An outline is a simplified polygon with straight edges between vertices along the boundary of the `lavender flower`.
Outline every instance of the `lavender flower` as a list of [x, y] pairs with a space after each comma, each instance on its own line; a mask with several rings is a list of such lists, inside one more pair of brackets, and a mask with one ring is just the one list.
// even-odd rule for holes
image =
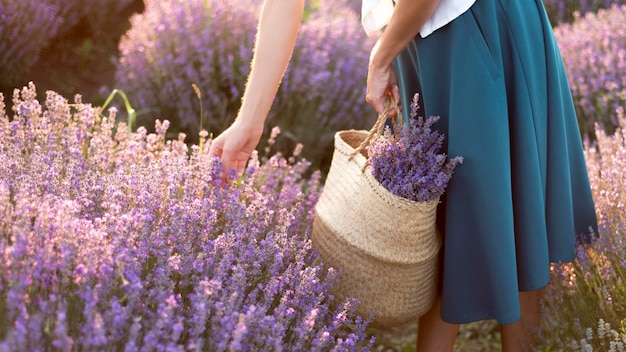
[[411, 117], [409, 126], [401, 125], [398, 131], [392, 132], [389, 128], [368, 147], [368, 158], [371, 172], [376, 179], [388, 190], [393, 194], [413, 201], [426, 202], [436, 200], [443, 194], [456, 166], [464, 161], [462, 157], [456, 157], [447, 161], [446, 154], [439, 154], [445, 137], [437, 131], [432, 129], [432, 125], [439, 120], [439, 117], [431, 117], [425, 120], [421, 116], [416, 118], [418, 107], [418, 96], [416, 93], [411, 108]]
[[279, 154], [260, 162], [255, 154], [239, 183], [222, 184], [220, 162], [208, 158], [209, 141], [202, 147], [185, 145], [183, 136], [173, 140], [165, 139], [168, 123], [157, 123], [155, 135], [141, 127], [129, 135], [123, 122], [115, 125], [115, 108], [106, 113], [76, 98], [73, 104], [51, 91], [42, 105], [37, 99], [33, 83], [13, 95], [13, 118], [10, 122], [4, 104], [0, 103], [0, 296], [0, 351], [45, 351], [52, 347], [64, 350], [153, 350], [238, 351], [275, 350], [353, 351], [370, 346], [365, 330], [367, 322], [354, 315], [351, 301], [334, 303], [329, 291], [337, 276], [318, 265], [310, 241], [314, 205], [320, 194], [319, 173], [309, 180], [302, 176], [310, 164], [301, 158], [291, 163]]

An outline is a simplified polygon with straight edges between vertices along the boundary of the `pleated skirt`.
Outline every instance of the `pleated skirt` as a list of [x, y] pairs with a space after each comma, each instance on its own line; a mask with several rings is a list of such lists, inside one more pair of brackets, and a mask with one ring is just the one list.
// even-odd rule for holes
[[[426, 38], [416, 37], [395, 60], [403, 106], [408, 107], [415, 93], [421, 92], [421, 116], [441, 116], [436, 126], [446, 137], [446, 153], [451, 157], [462, 155], [465, 161], [457, 168], [438, 209], [438, 225], [444, 237], [440, 283], [442, 298], [441, 317], [449, 323], [463, 323], [494, 318], [502, 325], [520, 320], [519, 292], [540, 289], [550, 281], [550, 263], [572, 261], [575, 256], [575, 240], [589, 240], [591, 228], [597, 234], [597, 223], [576, 115], [562, 59], [541, 0], [477, 0], [470, 10]], [[404, 118], [408, 120], [408, 109], [404, 108]]]

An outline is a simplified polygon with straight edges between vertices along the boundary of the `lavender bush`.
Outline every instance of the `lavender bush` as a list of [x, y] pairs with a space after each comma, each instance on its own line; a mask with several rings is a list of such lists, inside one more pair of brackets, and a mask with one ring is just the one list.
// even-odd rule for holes
[[209, 140], [189, 149], [182, 138], [165, 141], [168, 122], [157, 122], [154, 135], [141, 127], [131, 134], [124, 123], [115, 124], [115, 109], [102, 117], [100, 109], [82, 103], [79, 95], [73, 105], [56, 93], [48, 92], [44, 107], [37, 100], [33, 84], [14, 93], [12, 122], [0, 98], [0, 351], [92, 350], [157, 351], [239, 351], [274, 350], [351, 351], [364, 344], [366, 323], [352, 314], [356, 302], [334, 302], [327, 292], [334, 280], [334, 272], [323, 273], [309, 242], [313, 207], [319, 195], [319, 173], [306, 180], [301, 177], [308, 164], [304, 159], [290, 163], [278, 154], [261, 163], [253, 156], [244, 177], [232, 184], [222, 184], [220, 162], [208, 159]]
[[599, 237], [590, 245], [579, 245], [577, 249], [577, 260], [572, 263], [556, 265], [552, 268], [552, 281], [547, 290], [544, 305], [545, 326], [543, 340], [555, 350], [578, 351], [623, 351], [626, 343], [626, 287], [623, 282], [626, 275], [626, 184], [626, 119], [623, 107], [616, 110], [620, 126], [612, 136], [608, 136], [601, 128], [597, 132], [597, 144], [587, 145], [585, 153], [599, 222]]
[[602, 127], [609, 133], [613, 131], [618, 124], [616, 109], [626, 104], [626, 80], [624, 74], [626, 70], [626, 11], [626, 5], [612, 7], [607, 10], [601, 10], [596, 14], [588, 14], [578, 19], [572, 24], [565, 24], [556, 28], [555, 32], [562, 54], [570, 81], [572, 93], [575, 101], [579, 123], [582, 133], [593, 138], [594, 124], [598, 123]]
[[400, 125], [399, 130], [393, 132], [388, 128], [368, 146], [368, 162], [373, 176], [388, 190], [393, 194], [416, 202], [427, 202], [437, 200], [443, 194], [456, 166], [463, 161], [462, 157], [454, 157], [448, 161], [446, 154], [440, 153], [445, 137], [430, 127], [438, 121], [440, 117], [430, 117], [425, 120], [422, 116], [417, 117], [418, 105], [418, 94], [416, 94], [410, 108], [411, 119], [409, 125]]
[[[196, 0], [190, 1], [169, 0], [165, 1], [146, 1], [146, 11], [131, 18], [131, 29], [120, 41], [120, 58], [117, 64], [116, 87], [126, 92], [134, 105], [144, 109], [138, 117], [141, 124], [152, 123], [163, 116], [170, 117], [174, 136], [178, 131], [185, 131], [192, 138], [197, 137], [201, 126], [215, 135], [229, 126], [238, 109], [249, 69], [261, 1], [210, 1]], [[193, 91], [192, 83], [198, 87], [202, 97], [201, 102]], [[201, 104], [206, 116], [200, 116]]]
[[0, 87], [13, 87], [17, 84], [21, 84], [30, 68], [37, 63], [42, 52], [81, 21], [85, 21], [94, 29], [104, 33], [104, 26], [122, 12], [133, 0], [31, 0], [14, 1], [10, 0], [0, 0]]
[[619, 5], [626, 4], [626, 0], [545, 0], [543, 2], [550, 20], [553, 25], [558, 25], [562, 23], [574, 21], [579, 15], [589, 13], [594, 13], [601, 9], [609, 8], [614, 4]]
[[[184, 131], [190, 136], [197, 136], [201, 126], [215, 136], [230, 125], [239, 108], [251, 60], [261, 0], [235, 1], [169, 0], [164, 1], [147, 1], [145, 13], [132, 17], [132, 28], [120, 43], [121, 57], [117, 66], [116, 87], [126, 92], [134, 105], [140, 107], [138, 117], [142, 124], [150, 123], [161, 116], [172, 118], [172, 127], [175, 132]], [[268, 120], [268, 125], [279, 125], [289, 146], [281, 150], [288, 152], [297, 141], [304, 144], [304, 156], [316, 165], [318, 160], [332, 154], [332, 136], [334, 131], [344, 127], [357, 128], [364, 127], [373, 122], [373, 111], [364, 101], [368, 48], [372, 43], [365, 37], [357, 16], [353, 11], [331, 1], [325, 0], [307, 4], [305, 16], [292, 58]], [[191, 85], [196, 84], [202, 94], [200, 100]]]

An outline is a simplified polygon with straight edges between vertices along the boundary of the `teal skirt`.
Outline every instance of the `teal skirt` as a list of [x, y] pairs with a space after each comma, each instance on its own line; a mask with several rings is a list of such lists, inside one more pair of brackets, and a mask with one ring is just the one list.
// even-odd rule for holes
[[465, 162], [457, 168], [439, 207], [438, 224], [444, 236], [441, 277], [442, 319], [451, 323], [463, 323], [493, 318], [503, 325], [520, 320], [518, 292], [540, 289], [550, 281], [550, 262], [565, 262], [574, 260], [576, 238], [589, 238], [591, 228], [597, 234], [597, 223], [576, 115], [561, 56], [541, 0], [477, 0], [470, 10], [426, 38], [416, 37], [394, 61], [399, 80], [403, 106], [408, 107], [415, 92], [421, 92], [421, 116], [441, 116], [435, 126], [446, 135], [446, 151], [450, 157], [463, 156]]

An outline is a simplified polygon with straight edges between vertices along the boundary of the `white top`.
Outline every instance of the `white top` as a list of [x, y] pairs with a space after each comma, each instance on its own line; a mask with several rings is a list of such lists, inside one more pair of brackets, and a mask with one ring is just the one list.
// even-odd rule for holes
[[[422, 27], [419, 33], [423, 38], [431, 34], [436, 30], [444, 26], [468, 10], [474, 4], [475, 0], [440, 0], [438, 5], [433, 14]], [[393, 12], [394, 6], [394, 0], [362, 0], [362, 24], [368, 36], [375, 35], [387, 25]]]

